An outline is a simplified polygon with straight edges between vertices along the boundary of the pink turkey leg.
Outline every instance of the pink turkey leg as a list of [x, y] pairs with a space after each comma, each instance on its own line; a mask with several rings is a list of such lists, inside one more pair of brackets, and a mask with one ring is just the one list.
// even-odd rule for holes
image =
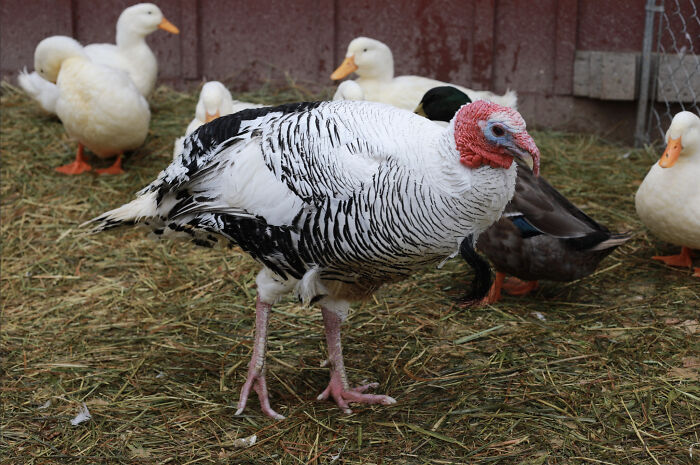
[[259, 297], [256, 300], [256, 322], [253, 352], [249, 366], [246, 382], [244, 384], [240, 396], [237, 410], [235, 415], [241, 414], [245, 408], [251, 388], [257, 393], [263, 413], [277, 420], [281, 420], [286, 418], [273, 410], [270, 405], [265, 375], [265, 359], [267, 340], [267, 333], [268, 319], [271, 305], [261, 301]]
[[341, 318], [334, 312], [322, 307], [322, 311], [329, 356], [328, 360], [331, 371], [331, 379], [327, 388], [318, 396], [318, 400], [324, 400], [332, 397], [343, 411], [348, 414], [353, 413], [349, 407], [349, 402], [360, 403], [390, 405], [396, 403], [396, 400], [389, 396], [384, 395], [362, 394], [368, 389], [377, 387], [379, 383], [370, 383], [354, 388], [350, 388], [347, 380], [342, 353], [340, 330], [342, 322]]

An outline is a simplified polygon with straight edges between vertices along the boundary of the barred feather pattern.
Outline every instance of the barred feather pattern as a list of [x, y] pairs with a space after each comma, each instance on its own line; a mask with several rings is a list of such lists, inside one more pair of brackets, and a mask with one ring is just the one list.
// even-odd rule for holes
[[416, 115], [381, 104], [349, 101], [297, 104], [249, 110], [216, 119], [186, 138], [183, 153], [138, 195], [153, 203], [152, 213], [129, 218], [130, 204], [96, 218], [95, 232], [137, 222], [151, 228], [156, 235], [188, 237], [198, 245], [238, 245], [281, 278], [300, 280], [312, 269], [324, 281], [353, 286], [368, 295], [383, 283], [398, 280], [427, 264], [436, 264], [457, 253], [464, 237], [475, 238], [500, 216], [514, 189], [515, 167], [499, 170], [486, 166], [472, 170], [461, 165], [454, 143], [454, 127], [443, 128]]

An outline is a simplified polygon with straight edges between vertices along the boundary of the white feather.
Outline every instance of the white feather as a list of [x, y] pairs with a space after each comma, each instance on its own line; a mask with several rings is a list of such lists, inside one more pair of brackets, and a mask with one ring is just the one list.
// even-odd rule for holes
[[76, 426], [84, 422], [88, 421], [92, 418], [90, 413], [85, 403], [82, 403], [81, 407], [77, 415], [70, 421], [71, 425]]
[[302, 278], [296, 285], [295, 292], [299, 298], [307, 306], [314, 297], [327, 294], [328, 292], [324, 285], [322, 284], [318, 267], [313, 267], [307, 271]]
[[26, 67], [18, 74], [18, 82], [21, 88], [33, 99], [37, 101], [44, 110], [50, 113], [55, 113], [56, 102], [59, 96], [59, 90], [55, 84], [44, 79], [35, 72], [28, 73]]
[[[99, 222], [117, 222], [138, 221], [143, 218], [153, 217], [157, 214], [156, 192], [148, 192], [140, 196], [128, 203], [105, 213], [99, 217]], [[81, 228], [92, 222], [93, 219], [82, 224]]]

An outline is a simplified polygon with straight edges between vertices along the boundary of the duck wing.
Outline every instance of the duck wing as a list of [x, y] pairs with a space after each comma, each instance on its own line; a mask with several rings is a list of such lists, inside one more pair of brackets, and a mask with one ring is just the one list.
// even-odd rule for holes
[[509, 219], [522, 231], [525, 236], [531, 236], [540, 233], [563, 239], [581, 238], [592, 235], [597, 236], [602, 233], [604, 239], [608, 237], [609, 233], [608, 229], [598, 223], [579, 209], [551, 185], [541, 176], [537, 177], [525, 166], [519, 163], [514, 197], [506, 208], [504, 215]]

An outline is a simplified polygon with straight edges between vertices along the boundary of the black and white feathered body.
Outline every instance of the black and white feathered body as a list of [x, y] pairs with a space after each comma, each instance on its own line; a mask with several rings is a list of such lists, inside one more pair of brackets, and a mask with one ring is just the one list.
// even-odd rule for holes
[[295, 104], [244, 111], [215, 120], [186, 140], [184, 153], [143, 190], [134, 202], [96, 218], [97, 230], [113, 228], [125, 222], [146, 224], [158, 235], [188, 234], [196, 244], [210, 246], [221, 240], [239, 246], [282, 279], [302, 280], [298, 293], [307, 299], [329, 294], [343, 298], [366, 297], [384, 282], [394, 281], [427, 264], [439, 262], [456, 253], [463, 238], [477, 235], [498, 219], [514, 190], [515, 168], [494, 169], [486, 165], [473, 171], [458, 164], [453, 130], [445, 130], [416, 115], [380, 104], [341, 102]]
[[322, 307], [332, 369], [331, 383], [322, 396], [332, 396], [346, 412], [348, 402], [393, 403], [391, 397], [360, 394], [348, 388], [340, 350], [339, 328], [351, 300], [366, 298], [384, 283], [399, 280], [425, 265], [438, 263], [457, 253], [464, 238], [468, 250], [481, 232], [498, 219], [513, 193], [516, 175], [513, 157], [538, 159], [539, 154], [517, 111], [484, 101], [467, 106], [446, 129], [415, 114], [380, 103], [339, 101], [333, 102], [289, 104], [271, 108], [251, 109], [219, 118], [203, 126], [184, 141], [184, 152], [130, 203], [95, 218], [95, 232], [133, 223], [148, 226], [157, 236], [183, 236], [200, 245], [237, 244], [265, 267], [257, 278], [258, 296], [255, 349], [238, 408], [242, 412], [251, 386], [255, 383], [264, 413], [277, 418], [282, 417], [269, 407], [264, 374], [264, 344], [269, 306], [293, 288], [304, 301], [318, 301]]

